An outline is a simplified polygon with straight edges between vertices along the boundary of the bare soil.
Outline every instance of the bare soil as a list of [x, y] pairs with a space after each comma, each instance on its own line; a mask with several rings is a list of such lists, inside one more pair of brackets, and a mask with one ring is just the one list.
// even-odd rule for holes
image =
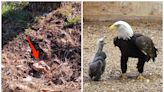
[[[143, 34], [151, 38], [153, 41], [155, 45], [159, 50], [158, 57], [157, 56], [155, 63], [151, 60], [145, 64], [144, 71], [144, 77], [147, 78], [143, 81], [140, 81], [136, 79], [138, 72], [136, 66], [138, 60], [134, 58], [130, 58], [128, 61], [128, 66], [127, 73], [128, 79], [124, 81], [120, 80], [119, 76], [121, 75], [120, 62], [120, 50], [116, 47], [113, 44], [113, 39], [116, 35], [116, 31], [109, 31], [107, 30], [107, 26], [112, 24], [114, 22], [84, 22], [84, 26], [83, 35], [84, 39], [83, 54], [83, 71], [84, 77], [83, 75], [84, 81], [83, 85], [84, 89], [84, 92], [162, 92], [162, 83], [163, 85], [162, 78], [162, 24], [160, 23], [155, 22], [143, 23], [137, 22], [133, 23], [132, 22], [134, 20], [128, 21], [128, 22], [132, 23], [132, 27], [135, 32], [138, 32]], [[106, 36], [105, 42], [107, 43], [104, 48], [104, 52], [105, 51], [107, 55], [107, 59], [106, 60], [107, 62], [105, 71], [101, 78], [101, 80], [97, 82], [93, 81], [91, 81], [88, 75], [88, 65], [95, 52], [96, 48], [97, 39], [98, 39], [103, 36]]]

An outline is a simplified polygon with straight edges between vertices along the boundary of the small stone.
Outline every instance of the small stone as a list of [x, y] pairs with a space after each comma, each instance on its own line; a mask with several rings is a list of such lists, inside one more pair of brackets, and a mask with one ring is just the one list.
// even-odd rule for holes
[[10, 68], [6, 73], [6, 75], [11, 75], [12, 74], [12, 70]]
[[135, 79], [130, 80], [133, 82], [135, 82]]
[[27, 76], [27, 77], [22, 80], [24, 81], [32, 81], [32, 77], [31, 76]]
[[1, 64], [1, 68], [5, 68], [5, 66]]
[[110, 90], [114, 91], [116, 89], [113, 88]]
[[22, 68], [24, 66], [22, 65], [17, 65], [16, 67], [18, 68]]
[[146, 79], [146, 82], [149, 83], [151, 81], [148, 79]]

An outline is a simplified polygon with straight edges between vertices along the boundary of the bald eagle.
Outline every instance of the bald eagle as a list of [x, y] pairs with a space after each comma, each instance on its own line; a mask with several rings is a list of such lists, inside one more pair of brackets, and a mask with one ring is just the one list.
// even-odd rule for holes
[[131, 27], [127, 22], [123, 21], [118, 21], [109, 27], [109, 30], [116, 30], [118, 32], [117, 37], [115, 37], [113, 42], [115, 46], [116, 46], [120, 49], [121, 53], [121, 67], [122, 73], [121, 78], [125, 79], [126, 78], [127, 78], [126, 74], [127, 68], [127, 62], [129, 57], [138, 58], [138, 62], [137, 67], [139, 73], [139, 77], [138, 75], [137, 79], [144, 79], [143, 75], [142, 74], [144, 70], [144, 66], [145, 62], [148, 62], [151, 58], [154, 62], [157, 55], [157, 49], [154, 45], [153, 41], [148, 37], [139, 33], [134, 33]]

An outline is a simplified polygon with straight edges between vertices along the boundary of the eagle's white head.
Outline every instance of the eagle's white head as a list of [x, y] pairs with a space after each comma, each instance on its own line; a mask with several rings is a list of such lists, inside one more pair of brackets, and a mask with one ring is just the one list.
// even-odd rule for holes
[[131, 27], [127, 22], [123, 21], [118, 21], [116, 22], [108, 28], [110, 29], [108, 30], [117, 30], [118, 34], [118, 38], [120, 39], [121, 38], [125, 40], [131, 39], [129, 38], [132, 37], [134, 33]]

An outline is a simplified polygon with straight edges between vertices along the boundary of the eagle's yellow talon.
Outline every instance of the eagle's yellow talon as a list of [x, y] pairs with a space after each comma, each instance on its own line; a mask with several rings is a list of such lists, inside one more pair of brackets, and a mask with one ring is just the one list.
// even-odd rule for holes
[[120, 77], [121, 80], [126, 80], [127, 79], [127, 75], [126, 74], [122, 74]]
[[137, 78], [137, 80], [144, 81], [146, 79], [143, 75], [139, 75]]

